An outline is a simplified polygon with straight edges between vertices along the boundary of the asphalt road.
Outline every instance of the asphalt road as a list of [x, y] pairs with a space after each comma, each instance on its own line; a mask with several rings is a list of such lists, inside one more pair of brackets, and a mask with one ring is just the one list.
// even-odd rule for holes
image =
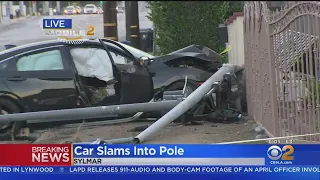
[[[104, 37], [103, 30], [103, 15], [101, 14], [96, 15], [95, 13], [91, 15], [74, 15], [52, 16], [45, 16], [33, 17], [8, 24], [0, 25], [0, 45], [2, 50], [3, 45], [8, 44], [22, 45], [25, 44], [39, 41], [57, 39], [56, 37], [45, 36], [43, 31], [40, 26], [40, 22], [42, 18], [72, 18], [74, 23], [78, 25], [83, 29], [87, 29], [87, 26], [95, 26], [95, 37]], [[118, 13], [118, 33], [119, 41], [125, 40], [126, 33], [125, 26], [125, 13]], [[140, 8], [139, 16], [140, 24], [140, 28], [152, 28], [152, 22], [146, 17], [148, 9], [144, 8]]]

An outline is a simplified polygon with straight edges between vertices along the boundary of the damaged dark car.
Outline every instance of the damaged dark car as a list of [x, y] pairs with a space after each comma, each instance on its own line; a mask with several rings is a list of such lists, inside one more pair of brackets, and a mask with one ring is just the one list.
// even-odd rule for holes
[[[75, 45], [67, 44], [58, 40], [41, 42], [15, 47], [11, 47], [4, 51], [0, 52], [0, 113], [5, 114], [54, 110], [106, 105], [125, 104], [148, 102], [152, 100], [158, 100], [163, 98], [163, 92], [169, 90], [181, 90], [188, 87], [188, 92], [191, 92], [197, 88], [222, 66], [220, 59], [220, 55], [208, 48], [203, 46], [193, 45], [187, 47], [163, 56], [156, 57], [127, 45], [114, 41], [102, 39], [86, 41], [82, 44]], [[12, 127], [12, 123], [3, 123], [0, 127], [0, 133], [5, 132]], [[15, 123], [14, 131], [18, 131], [20, 127], [24, 126], [25, 122]]]

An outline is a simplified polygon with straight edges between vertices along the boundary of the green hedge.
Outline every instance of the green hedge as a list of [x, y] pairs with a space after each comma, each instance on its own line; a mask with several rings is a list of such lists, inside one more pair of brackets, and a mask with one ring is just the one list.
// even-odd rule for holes
[[[196, 1], [148, 1], [151, 12], [149, 18], [155, 25], [158, 38], [155, 41], [160, 48], [161, 54], [165, 54], [192, 44], [197, 44], [206, 46], [214, 50], [218, 53], [225, 49], [224, 45], [219, 42], [218, 25], [224, 22], [224, 21], [231, 12], [230, 11], [230, 5], [228, 1], [207, 1], [209, 2], [201, 1], [202, 2]], [[232, 9], [231, 11], [235, 11], [239, 9]]]

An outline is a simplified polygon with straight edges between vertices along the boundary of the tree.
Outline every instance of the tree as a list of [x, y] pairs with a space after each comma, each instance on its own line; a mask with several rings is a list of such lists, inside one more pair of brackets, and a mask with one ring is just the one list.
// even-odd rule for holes
[[205, 2], [193, 1], [148, 1], [151, 12], [148, 17], [155, 25], [158, 38], [155, 41], [160, 48], [161, 54], [165, 54], [192, 44], [197, 44], [206, 46], [218, 52], [222, 51], [225, 47], [219, 42], [218, 25], [223, 23], [228, 12], [229, 5], [228, 1], [209, 1]]
[[243, 1], [230, 1], [229, 3], [229, 7], [225, 18], [227, 19], [228, 18], [233, 15], [234, 12], [242, 12], [243, 10]]

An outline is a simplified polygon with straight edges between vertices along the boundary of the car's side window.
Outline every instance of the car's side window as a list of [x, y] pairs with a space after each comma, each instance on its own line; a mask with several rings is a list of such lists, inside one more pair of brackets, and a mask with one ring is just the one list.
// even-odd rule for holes
[[133, 64], [133, 61], [129, 58], [128, 57], [121, 54], [111, 49], [109, 51], [114, 61], [114, 63], [119, 64]]
[[107, 52], [104, 49], [95, 47], [76, 47], [78, 48], [73, 48], [69, 51], [73, 59], [73, 61], [80, 76], [89, 77], [95, 77], [101, 80], [106, 81], [113, 79], [113, 70], [112, 63]]
[[126, 55], [120, 47], [114, 44], [108, 42], [104, 42], [108, 47], [108, 49], [113, 59], [114, 63], [119, 64], [134, 64], [132, 59], [127, 55]]
[[24, 56], [18, 59], [16, 65], [17, 72], [18, 71], [37, 71], [56, 70], [63, 70], [64, 68], [62, 57], [60, 51], [61, 50], [49, 50], [51, 51], [47, 51], [33, 54]]

